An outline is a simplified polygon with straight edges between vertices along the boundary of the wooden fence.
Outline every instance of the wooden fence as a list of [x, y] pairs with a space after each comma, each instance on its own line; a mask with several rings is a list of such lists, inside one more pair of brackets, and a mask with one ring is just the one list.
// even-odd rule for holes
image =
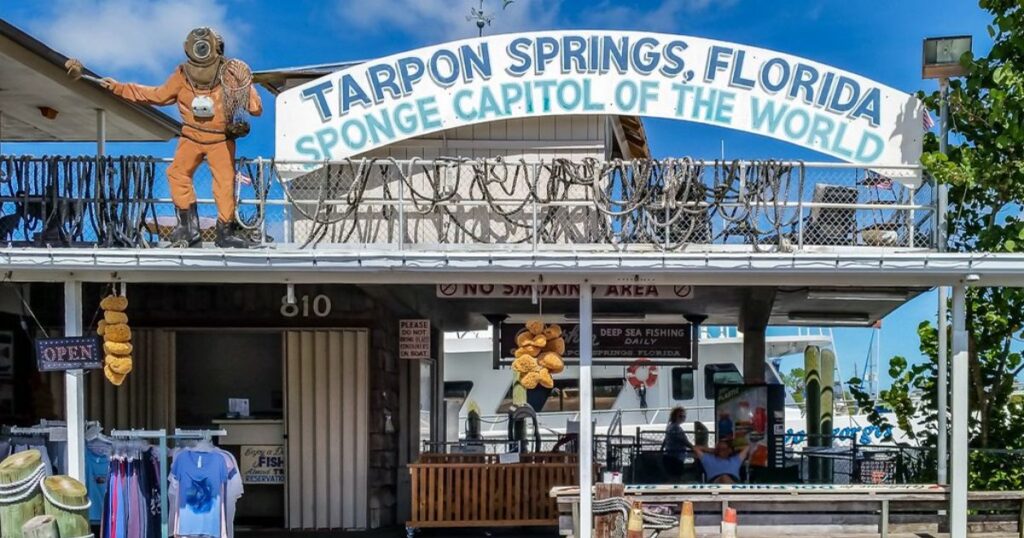
[[558, 513], [557, 501], [548, 494], [552, 488], [577, 484], [578, 463], [575, 455], [561, 454], [525, 454], [518, 463], [500, 464], [497, 455], [477, 454], [424, 454], [417, 463], [410, 465], [412, 496], [412, 518], [407, 524], [408, 528], [438, 527], [558, 526]]

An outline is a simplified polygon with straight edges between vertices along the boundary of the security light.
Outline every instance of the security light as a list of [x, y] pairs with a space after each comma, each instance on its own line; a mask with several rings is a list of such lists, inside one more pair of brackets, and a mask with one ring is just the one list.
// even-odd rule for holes
[[861, 326], [870, 323], [870, 318], [868, 314], [864, 313], [824, 312], [790, 312], [787, 319], [792, 323], [801, 324], [824, 325], [850, 325]]
[[908, 294], [905, 292], [900, 292], [884, 290], [856, 289], [822, 289], [808, 291], [807, 296], [808, 300], [849, 301], [855, 301], [902, 302], [908, 300]]
[[964, 36], [957, 36], [926, 38], [924, 42], [923, 52], [922, 75], [924, 79], [942, 79], [963, 76], [967, 74], [966, 69], [958, 63], [963, 54], [972, 50], [972, 36], [966, 35]]

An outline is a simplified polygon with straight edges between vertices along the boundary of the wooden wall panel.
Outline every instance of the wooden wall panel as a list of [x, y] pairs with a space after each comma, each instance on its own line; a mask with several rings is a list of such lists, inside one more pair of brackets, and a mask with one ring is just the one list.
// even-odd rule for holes
[[289, 509], [286, 519], [288, 529], [363, 529], [367, 527], [368, 498], [367, 494], [369, 381], [368, 372], [368, 334], [366, 329], [344, 329], [340, 330], [288, 331], [285, 336], [285, 369], [287, 453], [287, 496]]

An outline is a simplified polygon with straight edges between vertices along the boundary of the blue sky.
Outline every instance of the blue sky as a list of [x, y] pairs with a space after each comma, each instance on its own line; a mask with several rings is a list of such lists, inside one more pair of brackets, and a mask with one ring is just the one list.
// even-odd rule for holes
[[[127, 81], [159, 84], [183, 57], [181, 43], [192, 26], [213, 26], [226, 36], [227, 54], [241, 57], [256, 69], [262, 69], [371, 58], [439, 42], [475, 35], [477, 29], [464, 19], [479, 0], [46, 0], [0, 0], [0, 16], [68, 55], [80, 57], [93, 71]], [[610, 28], [678, 33], [737, 42], [786, 52], [846, 69], [908, 92], [936, 87], [920, 79], [921, 45], [924, 36], [974, 34], [976, 52], [985, 53], [991, 44], [985, 29], [991, 18], [972, 0], [654, 0], [643, 1], [577, 0], [518, 0], [499, 14], [488, 33], [565, 28]], [[768, 139], [707, 126], [663, 120], [646, 121], [652, 148], [657, 156], [717, 157], [724, 142], [728, 158], [780, 158], [827, 160], [815, 153]], [[897, 354], [919, 359], [915, 329], [921, 319], [935, 319], [936, 295], [930, 293], [907, 304], [886, 319], [882, 331], [882, 358]], [[254, 132], [238, 146], [241, 156], [273, 155], [274, 108], [271, 97], [265, 94], [266, 114], [254, 122]], [[837, 346], [846, 376], [865, 360], [870, 333], [868, 329], [837, 329]], [[94, 148], [89, 144], [48, 145], [4, 144], [4, 153], [88, 153]], [[111, 153], [143, 153], [170, 157], [173, 143], [112, 145]], [[485, 0], [485, 10], [495, 10], [500, 0]]]

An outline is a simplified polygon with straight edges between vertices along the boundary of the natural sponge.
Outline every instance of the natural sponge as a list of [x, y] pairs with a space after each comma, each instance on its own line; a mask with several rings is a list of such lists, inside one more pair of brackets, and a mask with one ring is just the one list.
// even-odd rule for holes
[[126, 376], [125, 374], [119, 374], [113, 371], [109, 366], [104, 366], [104, 373], [106, 377], [112, 384], [116, 386], [120, 386], [123, 382]]
[[131, 341], [132, 332], [129, 326], [125, 324], [107, 324], [104, 330], [104, 337], [107, 342], [127, 343]]
[[122, 375], [127, 375], [132, 369], [132, 360], [130, 356], [122, 357], [121, 356], [107, 355], [105, 361], [106, 367], [109, 367], [112, 372]]
[[548, 352], [552, 352], [558, 354], [559, 356], [563, 356], [565, 352], [565, 343], [563, 337], [558, 337], [553, 339], [549, 339], [543, 349], [544, 351]]
[[541, 376], [539, 372], [531, 372], [526, 374], [521, 377], [520, 382], [525, 389], [531, 390], [537, 387], [541, 379]]
[[126, 314], [122, 312], [112, 311], [104, 311], [104, 320], [108, 325], [117, 324], [127, 324], [128, 318]]
[[513, 361], [512, 366], [513, 370], [522, 374], [526, 374], [535, 370], [538, 365], [538, 361], [533, 357], [529, 355], [521, 355]]
[[541, 368], [537, 373], [539, 377], [538, 381], [539, 385], [545, 388], [550, 389], [554, 388], [554, 382], [552, 377], [549, 371], [545, 368]]
[[109, 355], [124, 356], [131, 355], [133, 348], [132, 344], [122, 342], [106, 341], [103, 345], [104, 352]]
[[562, 331], [561, 327], [557, 324], [551, 324], [544, 329], [543, 334], [548, 341], [558, 338], [562, 336]]
[[536, 320], [529, 320], [525, 325], [527, 329], [534, 335], [542, 335], [544, 329], [544, 325], [542, 321], [534, 319]]
[[100, 304], [100, 308], [106, 312], [126, 312], [128, 305], [127, 297], [114, 295], [110, 295], [101, 300]]
[[543, 352], [537, 361], [538, 366], [546, 369], [552, 374], [556, 374], [561, 373], [564, 369], [564, 362], [560, 356], [553, 352]]

